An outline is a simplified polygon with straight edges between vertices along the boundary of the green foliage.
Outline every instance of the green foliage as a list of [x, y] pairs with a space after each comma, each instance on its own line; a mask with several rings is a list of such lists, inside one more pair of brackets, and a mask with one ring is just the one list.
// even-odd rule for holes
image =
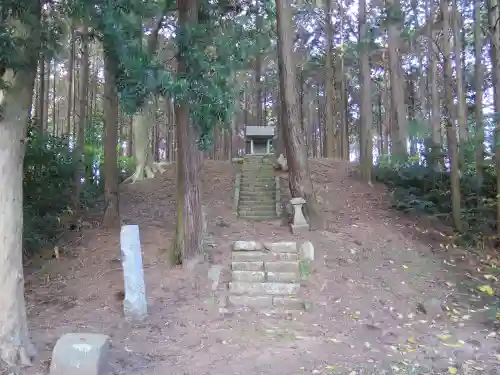
[[[73, 189], [72, 184], [75, 168], [74, 159], [69, 147], [69, 141], [66, 137], [60, 138], [30, 130], [30, 139], [24, 161], [24, 177], [23, 181], [24, 201], [24, 249], [28, 252], [33, 252], [56, 240], [65, 229], [64, 220], [71, 214], [72, 194]], [[96, 199], [100, 187], [87, 182], [82, 190], [82, 205], [87, 206]]]
[[[392, 163], [385, 158], [381, 159], [373, 171], [374, 178], [390, 187], [392, 191], [393, 207], [404, 212], [411, 212], [422, 213], [437, 217], [451, 225], [451, 198], [450, 173], [445, 170], [436, 170], [427, 164], [427, 155], [423, 156], [423, 163], [420, 156], [410, 157], [406, 163]], [[484, 173], [484, 179], [481, 186], [477, 178], [474, 160], [474, 139], [472, 141], [463, 145], [461, 157], [464, 161], [460, 181], [462, 219], [466, 226], [462, 238], [468, 241], [475, 241], [492, 235], [496, 227], [496, 176], [493, 166], [487, 164]]]
[[232, 113], [234, 97], [233, 72], [247, 61], [251, 44], [250, 35], [237, 20], [226, 17], [225, 10], [209, 1], [202, 1], [198, 15], [201, 21], [195, 25], [190, 25], [176, 32], [179, 51], [187, 66], [187, 72], [174, 78], [163, 62], [158, 60], [145, 41], [143, 20], [161, 16], [172, 5], [173, 1], [157, 2], [148, 2], [148, 6], [133, 0], [115, 0], [95, 1], [89, 3], [81, 12], [85, 13], [102, 40], [105, 51], [117, 65], [117, 82], [122, 110], [131, 115], [142, 109], [144, 103], [154, 95], [166, 95], [188, 104], [192, 121], [198, 131], [200, 148], [206, 150], [212, 145], [213, 128], [228, 124]]

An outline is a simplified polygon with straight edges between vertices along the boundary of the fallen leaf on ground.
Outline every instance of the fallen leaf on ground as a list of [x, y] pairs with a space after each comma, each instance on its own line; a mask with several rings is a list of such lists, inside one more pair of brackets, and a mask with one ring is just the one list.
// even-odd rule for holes
[[478, 287], [478, 290], [491, 296], [492, 295], [494, 294], [494, 290], [488, 285], [482, 285]]

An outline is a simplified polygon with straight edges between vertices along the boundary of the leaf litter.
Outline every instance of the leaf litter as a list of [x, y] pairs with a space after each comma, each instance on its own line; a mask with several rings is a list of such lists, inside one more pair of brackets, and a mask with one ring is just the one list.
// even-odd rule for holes
[[[106, 333], [112, 337], [111, 358], [114, 374], [139, 375], [181, 374], [214, 375], [261, 374], [265, 375], [286, 374], [473, 374], [499, 367], [500, 357], [496, 327], [490, 323], [497, 320], [495, 289], [499, 262], [494, 253], [472, 254], [452, 244], [448, 230], [425, 218], [414, 217], [388, 210], [389, 192], [381, 185], [367, 186], [357, 179], [356, 168], [348, 163], [319, 159], [310, 162], [325, 217], [324, 229], [295, 237], [279, 222], [252, 223], [238, 220], [231, 215], [234, 176], [237, 168], [226, 162], [205, 162], [203, 170], [204, 192], [203, 203], [207, 206], [210, 234], [213, 240], [213, 262], [228, 267], [231, 241], [244, 239], [289, 240], [309, 240], [314, 244], [318, 260], [308, 270], [308, 279], [303, 281], [304, 297], [313, 306], [309, 311], [284, 317], [252, 313], [245, 314], [221, 313], [212, 298], [209, 283], [200, 275], [189, 275], [167, 264], [165, 254], [174, 235], [175, 223], [175, 170], [171, 168], [155, 179], [125, 186], [121, 199], [123, 220], [140, 224], [150, 312], [147, 322], [141, 325], [130, 325], [123, 321], [121, 302], [113, 296], [122, 288], [121, 272], [115, 272], [119, 234], [96, 228], [84, 231], [77, 257], [69, 258], [60, 252], [58, 267], [64, 281], [57, 284], [41, 284], [27, 272], [30, 288], [27, 293], [31, 331], [40, 353], [35, 366], [24, 371], [22, 375], [47, 374], [47, 361], [55, 341], [62, 333], [81, 330]], [[286, 174], [280, 174], [283, 204], [289, 196]], [[61, 301], [72, 297], [76, 304], [61, 308]]]

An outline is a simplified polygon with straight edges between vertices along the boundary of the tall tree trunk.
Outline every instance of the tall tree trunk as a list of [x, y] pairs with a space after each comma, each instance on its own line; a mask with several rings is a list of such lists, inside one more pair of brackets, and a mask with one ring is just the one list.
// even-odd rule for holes
[[372, 119], [371, 83], [371, 72], [369, 58], [369, 47], [367, 42], [368, 34], [368, 30], [366, 10], [366, 0], [360, 0], [359, 5], [359, 43], [361, 44], [360, 61], [360, 72], [361, 98], [360, 102], [361, 106], [360, 117], [360, 162], [361, 176], [367, 183], [371, 184], [371, 171], [373, 163]]
[[45, 70], [45, 61], [43, 53], [39, 60], [39, 72], [40, 70], [39, 79], [38, 95], [37, 114], [37, 125], [38, 129], [43, 131], [44, 127], [45, 111], [45, 80], [46, 82], [45, 75], [46, 77]]
[[73, 102], [74, 80], [74, 70], [75, 48], [75, 38], [74, 34], [75, 32], [73, 27], [71, 28], [70, 53], [68, 63], [68, 69], [67, 84], [68, 90], [67, 97], [66, 128], [65, 132], [68, 137], [71, 133], [71, 123], [73, 111]]
[[[426, 32], [428, 40], [427, 45], [427, 58], [429, 62], [429, 70], [427, 75], [428, 79], [428, 85], [430, 93], [430, 104], [428, 107], [429, 112], [431, 136], [430, 141], [430, 154], [429, 163], [433, 168], [437, 170], [443, 162], [441, 155], [441, 100], [438, 89], [438, 77], [437, 68], [438, 50], [434, 40], [435, 38], [435, 33], [432, 27], [433, 22], [427, 22], [427, 28]], [[434, 0], [429, 0], [428, 3], [429, 4], [427, 18], [434, 16], [435, 11]]]
[[[195, 127], [191, 124], [188, 103], [177, 100], [175, 104], [175, 113], [177, 127], [176, 131], [178, 152], [177, 159], [177, 220], [174, 247], [173, 251], [178, 261], [182, 262], [185, 267], [189, 260], [200, 261], [203, 254], [203, 228], [200, 173], [201, 167], [201, 154], [197, 147], [198, 134]], [[177, 5], [179, 16], [179, 35], [183, 31], [198, 24], [198, 0], [177, 0]], [[190, 68], [186, 63], [184, 57], [190, 47], [179, 37], [178, 42], [178, 64], [177, 71], [179, 75], [188, 73]]]
[[[134, 182], [150, 178], [154, 178], [157, 172], [161, 173], [165, 172], [159, 163], [154, 163], [150, 145], [150, 138], [152, 125], [151, 116], [152, 98], [145, 98], [144, 104], [137, 110], [132, 122], [133, 134], [133, 140], [135, 149], [136, 169], [133, 175], [128, 178], [126, 182], [130, 181]], [[163, 14], [159, 19], [154, 29], [149, 35], [146, 43], [148, 56], [152, 56], [156, 53], [158, 44], [158, 36], [163, 24]]]
[[333, 11], [332, 0], [326, 0], [325, 3], [326, 30], [327, 42], [327, 48], [325, 60], [325, 117], [327, 133], [326, 145], [327, 143], [326, 151], [326, 155], [328, 158], [332, 158], [336, 155], [335, 134], [336, 130], [335, 127], [334, 104], [335, 97], [334, 76], [333, 56], [334, 52], [333, 39]]
[[309, 170], [307, 155], [303, 134], [300, 129], [300, 123], [297, 105], [297, 99], [295, 66], [292, 55], [293, 51], [293, 30], [291, 9], [287, 1], [281, 0], [276, 0], [276, 11], [278, 42], [278, 59], [281, 101], [283, 111], [282, 126], [289, 170], [289, 185], [292, 197], [303, 197], [306, 201], [306, 212], [311, 228], [317, 228], [321, 226], [321, 216]]
[[453, 224], [458, 231], [462, 230], [460, 208], [461, 204], [458, 148], [456, 131], [450, 111], [454, 107], [453, 90], [453, 79], [451, 61], [451, 56], [450, 42], [448, 37], [449, 29], [449, 17], [448, 0], [441, 0], [440, 6], [443, 17], [443, 62], [444, 84], [446, 102], [443, 107], [444, 115], [446, 122], [447, 136], [451, 174], [450, 172], [451, 188], [452, 212]]
[[[492, 75], [493, 97], [494, 109], [495, 115], [494, 119], [495, 125], [495, 159], [497, 179], [497, 192], [500, 192], [500, 110], [500, 23], [499, 25], [500, 13], [499, 4], [498, 0], [488, 0], [489, 25], [490, 57], [492, 68]], [[497, 235], [500, 236], [500, 194], [497, 193]]]
[[485, 135], [484, 130], [483, 99], [484, 87], [483, 89], [484, 79], [484, 67], [482, 59], [482, 51], [484, 40], [481, 24], [482, 24], [481, 9], [482, 0], [474, 0], [474, 40], [475, 62], [475, 75], [474, 79], [475, 101], [476, 145], [476, 174], [478, 182], [478, 191], [481, 193], [484, 177], [484, 139]]
[[[7, 85], [0, 92], [0, 161], [0, 206], [3, 210], [0, 214], [0, 283], [2, 287], [2, 295], [0, 307], [0, 359], [10, 366], [31, 365], [35, 350], [29, 335], [24, 294], [24, 282], [22, 258], [23, 251], [23, 161], [25, 153], [27, 129], [40, 49], [40, 23], [41, 9], [37, 2], [29, 0], [21, 10], [21, 19], [16, 19], [16, 13], [5, 20], [7, 28], [13, 27], [16, 37], [26, 38], [26, 43], [19, 47], [18, 54], [24, 58], [16, 72], [8, 67], [0, 77]], [[22, 23], [26, 19], [31, 20], [29, 25]]]
[[87, 120], [88, 90], [89, 84], [89, 72], [90, 68], [89, 53], [89, 44], [87, 32], [86, 28], [82, 35], [82, 54], [81, 61], [80, 92], [79, 113], [80, 117], [78, 123], [76, 134], [76, 142], [74, 150], [75, 159], [77, 164], [74, 176], [74, 191], [73, 204], [76, 215], [80, 213], [80, 197], [82, 185], [81, 180], [85, 174], [84, 155], [85, 131], [85, 127]]
[[44, 114], [43, 127], [43, 131], [48, 131], [49, 116], [50, 102], [49, 97], [50, 91], [50, 87], [51, 67], [50, 60], [45, 60], [46, 73], [45, 77], [46, 81], [45, 83], [44, 100]]
[[459, 12], [456, 0], [452, 0], [452, 29], [454, 44], [453, 42], [454, 52], [454, 57], [456, 76], [457, 111], [456, 115], [459, 126], [459, 138], [461, 146], [460, 152], [463, 154], [464, 150], [464, 143], [468, 140], [467, 118], [468, 116], [465, 98], [465, 93], [466, 89], [463, 76], [464, 76], [462, 61], [462, 44], [461, 29], [459, 23], [460, 12]]
[[[344, 48], [342, 48], [337, 57], [339, 61], [339, 68], [335, 70], [338, 71], [335, 75], [336, 79], [336, 86], [338, 87], [339, 117], [339, 146], [340, 150], [339, 155], [342, 160], [349, 160], [349, 139], [348, 116], [348, 92], [346, 80]], [[341, 45], [344, 46], [344, 32], [343, 34], [345, 19], [345, 10], [342, 2], [337, 2], [339, 9], [340, 33]]]
[[397, 158], [405, 160], [407, 156], [408, 126], [407, 111], [404, 99], [405, 97], [403, 77], [401, 74], [401, 62], [399, 53], [400, 39], [400, 25], [402, 22], [401, 8], [399, 0], [386, 0], [388, 17], [388, 53], [391, 93], [391, 97], [392, 107], [395, 113], [395, 121], [393, 121], [392, 132], [393, 137], [392, 142], [392, 154]]
[[108, 227], [120, 225], [119, 206], [118, 162], [117, 150], [118, 138], [118, 121], [119, 109], [116, 78], [118, 67], [118, 62], [111, 56], [107, 53], [105, 48], [104, 57], [104, 77], [105, 75], [103, 104], [105, 125], [104, 128], [104, 175], [105, 180], [104, 189], [105, 210], [103, 220], [103, 225]]
[[[256, 116], [256, 126], [264, 126], [263, 96], [262, 71], [262, 59], [263, 57], [259, 47], [259, 51], [257, 53], [255, 63], [255, 80], [256, 90], [255, 94]], [[256, 5], [256, 30], [261, 31], [263, 27], [263, 17], [264, 11], [260, 0], [257, 0]], [[262, 37], [258, 34], [256, 42], [260, 47]]]
[[52, 132], [53, 136], [55, 136], [59, 134], [57, 132], [58, 124], [56, 105], [56, 97], [57, 93], [56, 93], [57, 71], [56, 61], [57, 60], [53, 59], [53, 76], [54, 74], [52, 85]]

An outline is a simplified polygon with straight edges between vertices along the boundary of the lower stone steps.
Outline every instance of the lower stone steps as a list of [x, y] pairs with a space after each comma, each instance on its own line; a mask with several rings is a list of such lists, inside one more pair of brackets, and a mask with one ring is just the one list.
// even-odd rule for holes
[[236, 241], [233, 245], [231, 271], [231, 280], [228, 285], [227, 307], [238, 309], [263, 310], [304, 310], [307, 304], [300, 298], [301, 279], [300, 254], [296, 242], [261, 243], [253, 241]]

